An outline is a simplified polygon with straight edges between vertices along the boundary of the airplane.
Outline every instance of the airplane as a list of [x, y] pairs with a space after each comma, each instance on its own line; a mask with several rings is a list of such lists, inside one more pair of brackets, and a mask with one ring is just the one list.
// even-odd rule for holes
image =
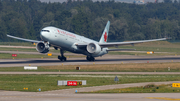
[[100, 39], [99, 42], [96, 41], [70, 32], [66, 31], [65, 30], [50, 26], [43, 28], [40, 33], [40, 37], [43, 41], [34, 40], [26, 39], [9, 35], [6, 36], [8, 37], [33, 43], [37, 43], [36, 46], [36, 50], [41, 53], [48, 53], [51, 45], [54, 49], [58, 50], [59, 47], [61, 56], [57, 56], [60, 61], [65, 61], [67, 60], [65, 56], [64, 55], [64, 51], [68, 51], [73, 53], [82, 54], [88, 56], [85, 58], [89, 61], [95, 61], [95, 57], [97, 57], [102, 56], [106, 54], [110, 51], [118, 51], [129, 50], [133, 50], [131, 49], [108, 49], [108, 47], [118, 46], [127, 45], [133, 45], [139, 43], [147, 42], [156, 41], [166, 40], [167, 38], [154, 39], [150, 40], [133, 41], [127, 42], [107, 42], [110, 24], [110, 21], [108, 21]]

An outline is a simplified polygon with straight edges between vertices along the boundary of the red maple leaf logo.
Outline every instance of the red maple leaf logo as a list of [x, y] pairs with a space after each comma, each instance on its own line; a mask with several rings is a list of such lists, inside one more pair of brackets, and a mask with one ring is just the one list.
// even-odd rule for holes
[[104, 41], [107, 42], [107, 33], [105, 31], [104, 37]]

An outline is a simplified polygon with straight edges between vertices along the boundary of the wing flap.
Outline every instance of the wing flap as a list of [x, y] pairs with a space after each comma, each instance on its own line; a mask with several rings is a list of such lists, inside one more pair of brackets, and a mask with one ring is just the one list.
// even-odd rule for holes
[[36, 43], [43, 42], [43, 41], [32, 40], [28, 39], [21, 38], [9, 35], [6, 36], [8, 37], [20, 40], [30, 42]]

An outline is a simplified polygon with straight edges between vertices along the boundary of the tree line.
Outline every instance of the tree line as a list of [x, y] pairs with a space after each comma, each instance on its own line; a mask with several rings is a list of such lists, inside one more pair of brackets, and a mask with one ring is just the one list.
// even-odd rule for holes
[[164, 0], [164, 2], [158, 3], [148, 3], [144, 5], [140, 5], [127, 3], [115, 2], [114, 0], [110, 0], [106, 2], [100, 1], [94, 2], [91, 0], [76, 0], [78, 1], [69, 0], [68, 2], [60, 3], [45, 3], [38, 0], [0, 0], [0, 42], [11, 41], [18, 41], [6, 37], [6, 34], [8, 34], [20, 37], [32, 39], [41, 40], [39, 35], [42, 28], [48, 26], [53, 26], [78, 34], [87, 37], [91, 38], [98, 41], [101, 35], [108, 20], [111, 22], [110, 30], [108, 40], [114, 41], [121, 40], [137, 40], [152, 39], [166, 37], [171, 37], [172, 39], [179, 40], [180, 38], [180, 2], [176, 0], [173, 3], [172, 0]]

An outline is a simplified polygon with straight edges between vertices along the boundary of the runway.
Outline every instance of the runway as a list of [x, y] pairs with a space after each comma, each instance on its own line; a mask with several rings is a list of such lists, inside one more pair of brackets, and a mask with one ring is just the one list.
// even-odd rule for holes
[[22, 67], [30, 64], [32, 66], [47, 66], [64, 65], [82, 65], [99, 64], [113, 64], [130, 63], [147, 63], [147, 62], [151, 63], [155, 63], [172, 62], [180, 62], [180, 56], [140, 56], [122, 55], [108, 55], [108, 54], [102, 57], [97, 57], [95, 61], [91, 62], [88, 61], [84, 58], [68, 58], [66, 62], [59, 61], [58, 59], [54, 58], [48, 58], [40, 59], [42, 58], [30, 59], [0, 59], [0, 67]]
[[179, 93], [140, 93], [136, 94], [136, 93], [114, 94], [49, 94], [33, 93], [15, 92], [8, 91], [6, 92], [0, 92], [0, 100], [3, 101], [174, 101], [172, 100], [178, 101], [180, 100]]

